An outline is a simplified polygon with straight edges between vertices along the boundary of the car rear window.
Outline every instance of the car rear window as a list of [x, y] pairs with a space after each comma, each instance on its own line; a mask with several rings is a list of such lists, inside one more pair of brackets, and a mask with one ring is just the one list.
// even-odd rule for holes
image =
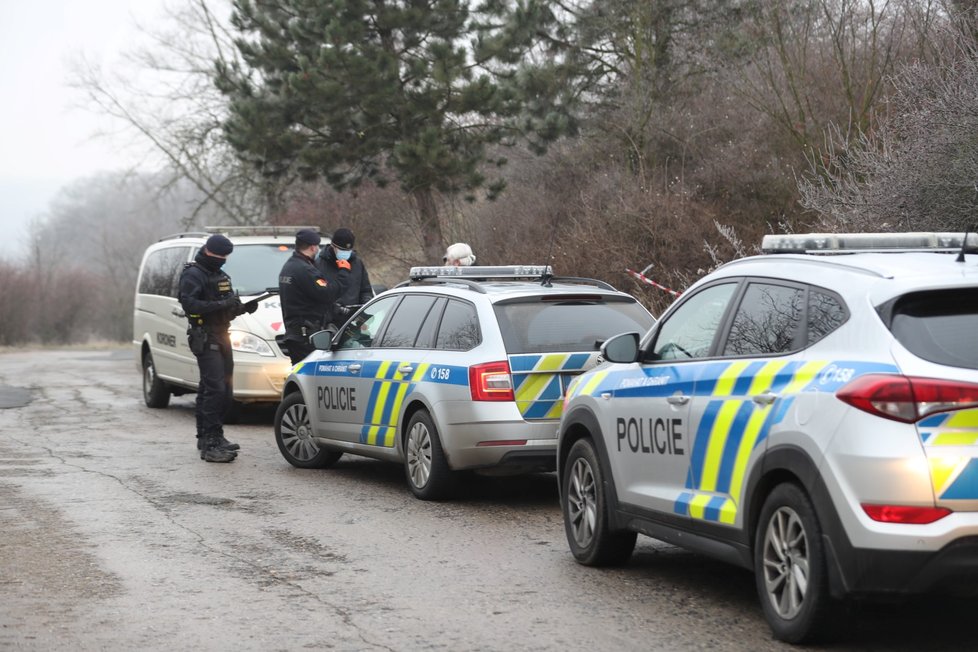
[[633, 331], [644, 333], [654, 324], [654, 318], [636, 301], [618, 297], [606, 298], [594, 295], [586, 297], [539, 297], [527, 300], [501, 302], [493, 305], [508, 354], [596, 350], [603, 341], [616, 334]]
[[978, 369], [978, 338], [975, 334], [978, 330], [978, 289], [939, 291], [912, 294], [901, 298], [894, 305], [889, 329], [899, 342], [915, 355], [932, 362], [955, 367]]

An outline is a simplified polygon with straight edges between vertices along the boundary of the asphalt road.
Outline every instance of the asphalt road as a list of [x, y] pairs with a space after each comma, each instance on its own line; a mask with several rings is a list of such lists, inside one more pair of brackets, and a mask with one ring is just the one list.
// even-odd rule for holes
[[[145, 650], [792, 650], [772, 639], [761, 614], [750, 573], [642, 537], [628, 566], [607, 571], [577, 565], [566, 548], [553, 474], [508, 478], [473, 477], [457, 501], [427, 504], [411, 497], [400, 467], [346, 455], [333, 470], [295, 470], [282, 459], [274, 443], [269, 411], [251, 411], [226, 433], [243, 448], [232, 465], [200, 462], [195, 449], [192, 396], [174, 399], [168, 410], [150, 410], [142, 404], [138, 374], [129, 349], [6, 352], [0, 355], [0, 650]], [[896, 606], [856, 606], [841, 642], [828, 649], [974, 649], [974, 615], [978, 602], [931, 597]]]

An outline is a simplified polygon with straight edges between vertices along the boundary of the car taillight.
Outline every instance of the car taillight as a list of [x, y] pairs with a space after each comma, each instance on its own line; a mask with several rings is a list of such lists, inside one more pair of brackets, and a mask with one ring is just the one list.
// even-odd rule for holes
[[509, 365], [507, 361], [500, 361], [469, 366], [469, 382], [472, 401], [515, 401]]
[[951, 510], [939, 507], [926, 507], [891, 505], [884, 505], [862, 504], [862, 508], [869, 517], [875, 521], [889, 523], [914, 524], [927, 524], [935, 522], [950, 514]]
[[859, 377], [838, 390], [836, 396], [841, 400], [859, 409], [888, 419], [909, 423], [915, 422], [931, 414], [974, 406], [978, 406], [978, 385], [947, 380], [884, 374], [868, 374]]

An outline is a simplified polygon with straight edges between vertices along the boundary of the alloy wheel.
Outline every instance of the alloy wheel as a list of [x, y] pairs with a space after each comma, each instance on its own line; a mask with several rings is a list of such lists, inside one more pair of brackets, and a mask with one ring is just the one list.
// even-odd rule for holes
[[773, 513], [768, 523], [763, 546], [763, 569], [765, 586], [768, 598], [779, 616], [787, 620], [794, 618], [803, 608], [808, 589], [810, 569], [808, 541], [804, 526], [798, 514], [788, 507], [782, 506]]
[[313, 459], [320, 451], [319, 446], [312, 437], [312, 430], [309, 420], [307, 408], [304, 403], [298, 403], [289, 407], [282, 416], [280, 427], [282, 442], [291, 456], [302, 462], [307, 462]]
[[593, 538], [597, 519], [597, 506], [596, 485], [592, 469], [585, 459], [577, 458], [572, 465], [567, 498], [569, 520], [576, 543], [583, 548], [589, 546]]
[[410, 478], [413, 485], [418, 488], [424, 487], [427, 483], [431, 474], [432, 462], [432, 446], [430, 433], [424, 423], [418, 422], [413, 425], [408, 435], [407, 448], [407, 459]]

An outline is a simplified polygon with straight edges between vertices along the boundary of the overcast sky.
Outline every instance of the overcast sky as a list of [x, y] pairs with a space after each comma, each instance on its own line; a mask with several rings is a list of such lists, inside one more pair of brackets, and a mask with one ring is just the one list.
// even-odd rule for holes
[[75, 107], [82, 100], [67, 84], [70, 61], [81, 53], [109, 67], [121, 52], [133, 50], [143, 38], [136, 25], [160, 17], [165, 0], [0, 0], [0, 191], [0, 258], [18, 256], [25, 250], [26, 227], [30, 219], [44, 213], [57, 190], [69, 182], [101, 171], [122, 169], [133, 163], [125, 152], [114, 151], [111, 143], [91, 137], [103, 125], [96, 114]]

